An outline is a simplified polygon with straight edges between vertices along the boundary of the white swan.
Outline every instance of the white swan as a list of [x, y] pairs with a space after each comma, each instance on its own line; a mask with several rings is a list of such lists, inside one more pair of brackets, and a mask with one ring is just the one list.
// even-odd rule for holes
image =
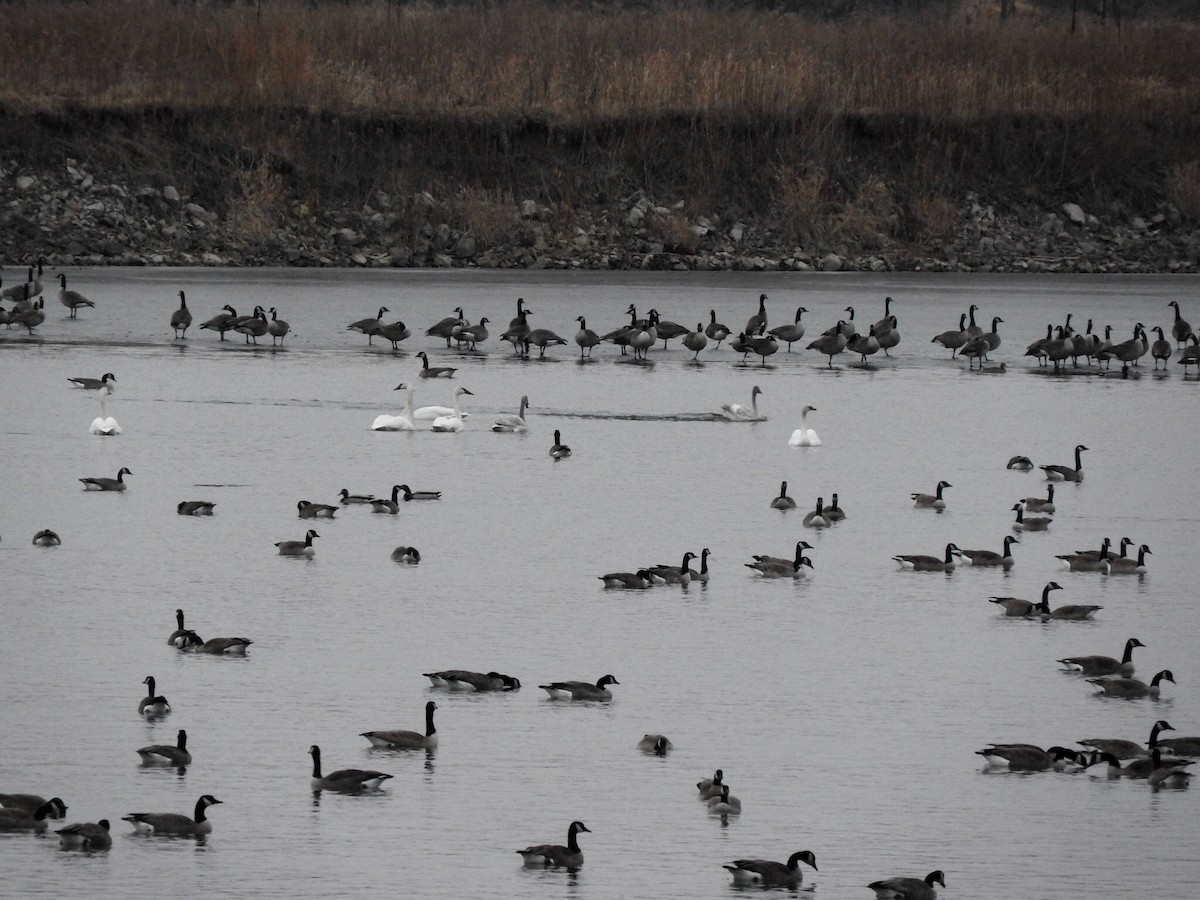
[[763, 392], [758, 386], [754, 386], [751, 395], [751, 407], [740, 404], [723, 404], [721, 411], [717, 414], [730, 421], [765, 421], [766, 417], [759, 414], [757, 407], [757, 396]]
[[457, 432], [462, 430], [464, 426], [464, 416], [459, 407], [459, 397], [464, 394], [473, 395], [472, 391], [460, 386], [455, 389], [453, 396], [453, 410], [451, 415], [443, 415], [435, 418], [430, 429], [437, 432]]
[[410, 431], [415, 430], [414, 418], [413, 399], [414, 392], [412, 387], [405, 383], [401, 383], [395, 390], [402, 390], [406, 391], [404, 411], [401, 415], [390, 415], [382, 414], [376, 417], [371, 427], [374, 431]]
[[522, 433], [527, 431], [527, 426], [525, 415], [528, 404], [528, 395], [522, 395], [520, 402], [519, 413], [515, 415], [507, 414], [497, 417], [491, 429], [493, 432], [504, 433]]
[[[415, 409], [412, 417], [414, 421], [428, 421], [435, 420], [440, 417], [449, 417], [456, 416], [463, 419], [470, 417], [468, 413], [460, 413], [457, 406], [457, 399], [454, 407], [440, 406], [425, 406]], [[456, 396], [465, 389], [456, 388], [455, 392]]]
[[802, 426], [793, 432], [788, 442], [789, 446], [796, 447], [817, 447], [823, 445], [815, 430], [806, 427], [806, 420], [808, 412], [817, 410], [812, 405], [806, 405], [801, 411]]
[[109, 436], [121, 434], [121, 428], [115, 419], [107, 415], [106, 404], [106, 397], [111, 393], [111, 389], [105, 384], [99, 390], [101, 415], [93, 420], [89, 428], [90, 434]]

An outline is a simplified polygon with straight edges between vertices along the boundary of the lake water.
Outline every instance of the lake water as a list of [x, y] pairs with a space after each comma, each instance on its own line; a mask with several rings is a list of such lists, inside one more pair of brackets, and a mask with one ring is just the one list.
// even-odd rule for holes
[[[113, 850], [97, 855], [60, 852], [54, 835], [0, 834], [6, 887], [15, 896], [125, 896], [324, 897], [399, 891], [418, 898], [725, 897], [732, 891], [723, 862], [813, 850], [820, 870], [803, 876], [822, 898], [865, 897], [870, 880], [945, 870], [945, 897], [1189, 896], [1200, 887], [1194, 856], [1198, 793], [1058, 773], [986, 774], [975, 751], [994, 741], [1069, 745], [1092, 736], [1143, 740], [1160, 717], [1184, 735], [1200, 734], [1196, 540], [1200, 502], [1196, 382], [1173, 363], [1156, 376], [1148, 356], [1135, 377], [1047, 377], [1020, 354], [1052, 322], [1111, 324], [1122, 340], [1137, 321], [1169, 327], [1172, 298], [1198, 320], [1196, 278], [302, 271], [72, 269], [69, 283], [98, 304], [69, 321], [48, 280], [47, 319], [33, 338], [1, 329], [0, 506], [4, 691], [0, 712], [0, 791], [62, 796], [71, 821], [112, 821]], [[710, 344], [697, 366], [676, 342], [635, 366], [606, 343], [579, 364], [575, 316], [602, 333], [623, 324], [629, 303], [684, 324], [707, 323], [710, 308], [737, 331], [764, 292], [772, 327], [806, 305], [809, 338], [762, 369]], [[1083, 442], [1085, 482], [1060, 486], [1051, 530], [1022, 536], [1011, 570], [960, 568], [951, 575], [900, 572], [893, 555], [1002, 546], [1017, 498], [1045, 494], [1041, 474], [1006, 470], [1010, 455], [1063, 464]], [[859, 323], [880, 318], [885, 294], [894, 297], [903, 342], [868, 370], [799, 349], [854, 305]], [[1055, 662], [1067, 654], [1119, 654], [1134, 635], [1139, 677], [1170, 667], [1176, 679], [1159, 700], [1104, 700]], [[976, 374], [931, 341], [974, 302], [982, 325], [1001, 315], [1005, 375]], [[416, 405], [448, 403], [454, 385], [469, 387], [467, 428], [459, 434], [371, 432], [376, 414], [400, 412], [402, 380], [417, 385]], [[276, 307], [293, 328], [282, 351], [197, 329], [223, 305]], [[1054, 555], [1097, 545], [1105, 535], [1152, 547], [1146, 577], [1064, 573]], [[444, 492], [440, 502], [403, 504], [396, 517], [345, 507], [333, 521], [297, 519], [297, 499], [336, 503], [340, 489], [386, 495], [395, 482]], [[709, 584], [605, 591], [597, 575], [680, 558], [711, 547]], [[120, 817], [134, 811], [188, 812], [205, 792], [220, 798], [207, 841], [138, 837]], [[1051, 603], [1101, 603], [1094, 622], [1049, 624], [1001, 618], [989, 595], [1037, 597], [1050, 579], [1063, 585]], [[499, 341], [519, 297], [568, 342], [541, 361], [516, 359]], [[326, 768], [376, 768], [394, 776], [376, 796], [312, 795], [308, 749], [317, 743]], [[421, 673], [452, 667], [514, 674], [525, 686], [514, 694], [466, 695], [432, 689]], [[182, 654], [166, 644], [178, 606], [202, 637], [245, 636], [256, 641], [244, 660]], [[562, 841], [577, 818], [587, 862], [578, 873], [522, 869], [516, 848]], [[438, 701], [436, 753], [372, 751], [360, 731], [421, 727], [426, 700]], [[479, 354], [458, 353], [422, 332], [457, 306], [493, 324]], [[814, 544], [808, 578], [765, 580], [743, 566], [756, 553], [790, 556], [798, 539]], [[344, 327], [382, 306], [416, 333], [395, 354]], [[88, 434], [98, 397], [66, 380], [111, 371], [118, 381], [107, 408], [125, 430], [113, 439]], [[617, 677], [610, 704], [552, 702], [538, 683]], [[693, 785], [721, 767], [745, 811], [726, 822], [708, 815]], [[137, 747], [171, 742], [184, 727], [195, 762], [184, 771], [140, 768]], [[806, 507], [836, 491], [849, 518], [821, 533], [800, 524]], [[756, 384], [765, 422], [727, 423], [712, 415], [725, 402], [747, 403]], [[528, 434], [491, 434], [494, 415], [515, 411], [522, 394], [530, 396]], [[136, 713], [149, 674], [175, 711], [154, 723]], [[313, 560], [277, 557], [274, 542], [302, 538], [310, 525], [320, 533]], [[173, 341], [167, 322], [182, 288], [196, 317], [187, 341]], [[126, 493], [85, 493], [77, 478], [115, 473], [130, 468]], [[913, 509], [909, 495], [950, 481], [945, 513]], [[417, 379], [417, 349], [458, 370], [454, 381]], [[823, 447], [787, 446], [805, 404]], [[676, 749], [660, 759], [634, 749], [644, 732], [666, 732]], [[177, 502], [215, 500], [213, 518], [176, 516]], [[785, 514], [768, 508], [783, 479], [802, 508]], [[420, 566], [397, 566], [388, 556], [401, 543], [421, 549]], [[556, 428], [575, 455], [557, 463], [547, 455]], [[30, 546], [40, 528], [57, 530], [62, 547]]]

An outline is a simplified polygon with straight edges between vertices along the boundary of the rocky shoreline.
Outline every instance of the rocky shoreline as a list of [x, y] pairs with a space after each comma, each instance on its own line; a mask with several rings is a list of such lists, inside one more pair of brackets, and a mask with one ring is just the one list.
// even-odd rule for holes
[[[450, 227], [450, 200], [426, 192], [400, 197], [377, 192], [362, 206], [311, 210], [301, 201], [289, 200], [286, 214], [269, 229], [248, 229], [233, 216], [219, 214], [173, 186], [125, 182], [72, 160], [36, 171], [9, 162], [0, 171], [0, 257], [11, 266], [42, 257], [54, 265], [291, 266], [714, 271], [911, 271], [1081, 273], [1200, 273], [1200, 225], [1187, 221], [1173, 205], [1163, 202], [1150, 214], [1137, 214], [1116, 200], [1097, 210], [1070, 201], [1051, 209], [1029, 203], [1013, 210], [971, 193], [957, 205], [953, 237], [939, 246], [912, 247], [883, 237], [832, 247], [781, 246], [771, 222], [733, 220], [689, 210], [683, 202], [637, 193], [606, 205], [573, 211], [569, 222], [532, 198], [515, 202], [510, 212], [523, 237], [520, 245], [487, 246], [471, 232]], [[663, 234], [683, 235], [683, 240], [663, 240]]]

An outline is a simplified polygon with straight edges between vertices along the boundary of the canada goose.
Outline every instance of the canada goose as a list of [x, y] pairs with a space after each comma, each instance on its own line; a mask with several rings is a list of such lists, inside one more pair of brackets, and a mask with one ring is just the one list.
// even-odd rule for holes
[[170, 704], [165, 697], [155, 693], [155, 680], [153, 676], [146, 676], [142, 682], [147, 685], [147, 695], [139, 701], [138, 713], [146, 717], [155, 717], [164, 715], [171, 712]]
[[428, 490], [414, 491], [406, 484], [401, 484], [397, 486], [403, 492], [405, 501], [424, 501], [439, 500], [442, 494], [442, 491], [434, 491]]
[[722, 866], [731, 873], [734, 884], [759, 884], [765, 887], [798, 887], [802, 882], [802, 874], [798, 863], [803, 862], [817, 870], [814, 854], [809, 850], [794, 852], [785, 863], [760, 859], [739, 859]]
[[699, 573], [695, 570], [690, 570], [691, 580], [702, 583], [707, 583], [710, 579], [710, 574], [707, 561], [711, 551], [707, 548], [703, 548], [700, 555], [701, 563]]
[[496, 418], [491, 430], [498, 433], [522, 433], [528, 430], [525, 415], [529, 404], [528, 395], [522, 395], [519, 406], [519, 412], [515, 414], [505, 414]]
[[511, 320], [509, 328], [500, 335], [500, 339], [512, 344], [515, 355], [521, 355], [522, 350], [525, 346], [525, 340], [532, 330], [527, 322], [527, 317], [531, 311], [519, 308], [517, 317]]
[[547, 455], [556, 460], [563, 459], [571, 456], [572, 452], [570, 447], [562, 443], [560, 431], [555, 429], [554, 434], [554, 441]]
[[896, 346], [900, 343], [901, 337], [898, 327], [897, 317], [893, 315], [888, 318], [889, 326], [886, 328], [881, 328], [879, 324], [876, 324], [876, 336], [880, 346], [884, 350], [885, 356], [890, 356], [890, 349]]
[[70, 310], [70, 318], [75, 319], [78, 309], [88, 307], [95, 307], [94, 303], [78, 292], [67, 289], [66, 273], [59, 273], [60, 288], [58, 296], [61, 304]]
[[525, 320], [528, 314], [532, 313], [532, 310], [528, 309], [524, 306], [524, 299], [519, 297], [516, 303], [517, 310], [516, 315], [510, 320], [509, 327], [510, 329], [525, 325]]
[[265, 312], [261, 306], [256, 306], [252, 316], [242, 318], [234, 325], [234, 329], [245, 336], [246, 343], [257, 345], [257, 338], [267, 334], [269, 327]]
[[233, 324], [238, 318], [236, 311], [232, 306], [228, 304], [222, 307], [222, 311], [200, 325], [201, 330], [213, 330], [218, 332], [221, 341], [225, 340], [224, 334], [233, 328]]
[[966, 330], [966, 321], [967, 317], [964, 312], [960, 317], [959, 329], [943, 332], [933, 337], [930, 342], [940, 343], [944, 348], [952, 350], [952, 359], [957, 355], [957, 350], [967, 343], [968, 337]]
[[184, 614], [181, 608], [175, 611], [177, 627], [168, 638], [167, 643], [178, 648], [182, 647], [184, 641], [188, 635], [192, 633], [185, 626]]
[[452, 690], [483, 692], [505, 692], [517, 690], [521, 687], [519, 679], [496, 672], [482, 673], [465, 670], [443, 670], [438, 672], [424, 673], [424, 677], [428, 677], [433, 687], [442, 687]]
[[187, 735], [185, 730], [180, 729], [177, 734], [177, 745], [150, 745], [136, 750], [144, 765], [159, 765], [186, 766], [192, 764], [192, 754], [186, 750]]
[[807, 349], [816, 349], [820, 354], [828, 356], [828, 367], [832, 369], [832, 360], [835, 355], [839, 354], [845, 350], [848, 342], [847, 336], [840, 329], [834, 333], [824, 335], [807, 345]]
[[574, 821], [569, 826], [566, 846], [545, 844], [530, 846], [516, 852], [523, 857], [524, 866], [564, 867], [572, 870], [583, 864], [584, 858], [577, 840], [578, 832], [591, 832], [581, 821]]
[[978, 360], [982, 370], [982, 363], [986, 358], [990, 348], [985, 338], [981, 336], [970, 339], [965, 346], [961, 348], [959, 356], [969, 358], [969, 369], [974, 369], [974, 361]]
[[723, 816], [734, 815], [741, 815], [742, 805], [740, 799], [729, 794], [729, 784], [723, 784], [721, 796], [709, 798], [708, 807], [710, 813]]
[[315, 549], [312, 545], [312, 540], [320, 535], [315, 530], [309, 529], [303, 541], [297, 540], [288, 540], [275, 543], [279, 555], [295, 557], [306, 557], [311, 558], [315, 553]]
[[943, 510], [946, 505], [943, 495], [944, 489], [953, 486], [948, 482], [943, 480], [938, 482], [935, 489], [935, 494], [915, 493], [910, 495], [914, 502], [914, 507], [919, 508], [926, 508], [938, 510]]
[[975, 566], [997, 566], [1010, 567], [1015, 561], [1011, 552], [1011, 545], [1020, 542], [1016, 537], [1009, 535], [1004, 537], [1004, 547], [1003, 552], [984, 550], [959, 550], [960, 555], [967, 564]]
[[106, 387], [112, 388], [112, 383], [115, 383], [115, 376], [110, 372], [105, 374], [99, 379], [84, 377], [79, 377], [69, 378], [68, 381], [80, 388], [88, 390], [98, 390], [102, 387]]
[[[755, 562], [773, 566], [781, 567], [785, 566], [789, 567], [794, 564], [794, 560], [790, 558], [777, 557], [770, 555], [762, 554], [764, 555], [753, 555], [752, 558]], [[795, 555], [796, 560], [800, 557], [804, 549], [812, 549], [813, 546], [802, 540], [797, 542], [796, 546]]]
[[760, 573], [764, 578], [800, 578], [805, 576], [804, 567], [813, 568], [811, 560], [803, 554], [804, 541], [797, 544], [796, 557], [794, 561], [788, 561], [775, 558], [763, 558], [743, 565]]
[[212, 516], [214, 511], [215, 502], [209, 501], [180, 501], [177, 505], [177, 514], [189, 516]]
[[1065, 360], [1074, 356], [1075, 341], [1072, 335], [1061, 326], [1057, 326], [1055, 330], [1057, 337], [1048, 341], [1042, 348], [1042, 353], [1049, 362], [1053, 362], [1055, 372], [1060, 371]]
[[1172, 353], [1170, 342], [1166, 340], [1163, 328], [1160, 326], [1155, 326], [1150, 330], [1158, 332], [1158, 339], [1151, 344], [1149, 352], [1155, 361], [1155, 371], [1158, 370], [1159, 362], [1163, 362], [1165, 368], [1165, 363], [1168, 362]]
[[182, 637], [176, 642], [180, 649], [194, 652], [214, 655], [237, 656], [245, 656], [253, 641], [242, 637], [226, 637], [212, 638], [206, 641], [202, 639], [194, 631], [185, 630]]
[[1007, 463], [1006, 468], [1013, 470], [1024, 471], [1031, 471], [1034, 467], [1032, 460], [1026, 456], [1018, 455], [1010, 458]]
[[773, 336], [768, 335], [764, 337], [754, 338], [747, 338], [746, 345], [749, 351], [761, 357], [761, 366], [765, 368], [765, 362], [767, 357], [777, 352], [778, 344]]
[[453, 405], [451, 414], [435, 417], [431, 424], [431, 430], [435, 432], [444, 432], [453, 433], [461, 431], [464, 427], [464, 421], [467, 415], [460, 410], [459, 399], [464, 394], [473, 396], [473, 392], [459, 385], [453, 392]]
[[836, 325], [831, 327], [824, 332], [824, 336], [832, 336], [839, 333], [843, 335], [848, 342], [857, 332], [855, 320], [855, 310], [853, 306], [848, 306], [843, 310], [851, 315], [847, 319], [838, 321]]
[[9, 313], [9, 320], [11, 324], [26, 327], [31, 338], [34, 329], [45, 321], [44, 302], [43, 298], [38, 298], [29, 308], [18, 311], [16, 307]]
[[1178, 737], [1158, 740], [1158, 746], [1180, 756], [1195, 757], [1200, 757], [1200, 737], [1190, 737]]
[[556, 682], [537, 686], [546, 691], [551, 699], [562, 700], [607, 701], [612, 700], [612, 695], [607, 685], [620, 683], [610, 674], [602, 677], [595, 684], [578, 681]]
[[956, 565], [954, 554], [959, 553], [957, 546], [949, 542], [946, 546], [944, 559], [935, 556], [910, 554], [898, 555], [892, 558], [904, 569], [914, 571], [939, 571], [952, 572]]
[[100, 477], [96, 477], [80, 478], [79, 480], [84, 484], [85, 490], [108, 491], [125, 491], [127, 486], [123, 480], [123, 475], [128, 475], [133, 473], [127, 468], [123, 466], [119, 471], [115, 479]]
[[598, 577], [604, 584], [604, 588], [629, 589], [644, 589], [651, 586], [651, 580], [649, 570], [641, 569], [635, 573], [627, 572], [612, 572]]
[[370, 504], [375, 498], [373, 494], [351, 494], [348, 489], [343, 488], [340, 492], [341, 504], [345, 505], [354, 504]]
[[1045, 499], [1034, 497], [1029, 497], [1025, 498], [1021, 501], [1024, 505], [1027, 512], [1038, 513], [1044, 513], [1050, 515], [1054, 514], [1056, 510], [1054, 499], [1054, 484], [1050, 482], [1047, 486], [1047, 496]]
[[452, 310], [456, 315], [445, 317], [426, 330], [426, 336], [443, 337], [446, 341], [446, 347], [449, 349], [454, 329], [465, 324], [463, 317], [463, 309], [459, 307]]
[[393, 352], [399, 351], [399, 343], [411, 336], [411, 332], [403, 322], [399, 320], [395, 322], [380, 326], [375, 334], [391, 343]]
[[1024, 518], [1024, 507], [1022, 503], [1018, 502], [1012, 508], [1016, 514], [1016, 518], [1012, 526], [1013, 530], [1018, 532], [1031, 531], [1046, 531], [1053, 520], [1048, 517], [1036, 517]]
[[421, 557], [419, 552], [415, 547], [403, 546], [398, 546], [391, 552], [391, 559], [395, 561], [411, 565], [419, 564]]
[[992, 321], [991, 330], [983, 334], [982, 338], [988, 346], [989, 351], [996, 350], [1001, 344], [1001, 338], [998, 332], [998, 325], [1005, 321], [997, 315]]
[[1098, 693], [1108, 696], [1124, 698], [1136, 698], [1149, 697], [1157, 699], [1160, 695], [1162, 681], [1175, 682], [1171, 671], [1165, 669], [1155, 674], [1149, 685], [1139, 680], [1131, 677], [1101, 678], [1087, 679], [1099, 688]]
[[1127, 364], [1131, 363], [1138, 365], [1138, 359], [1147, 352], [1149, 346], [1144, 332], [1142, 323], [1136, 323], [1132, 338], [1113, 347], [1110, 354], [1119, 361]]
[[[1048, 601], [1048, 593], [1044, 589], [1042, 601], [1038, 604], [1038, 612], [1043, 622], [1053, 620], [1084, 621], [1091, 619], [1103, 607], [1099, 605], [1081, 604], [1068, 604], [1051, 610]], [[1050, 583], [1056, 587], [1049, 589], [1062, 589], [1054, 582]]]
[[[28, 301], [42, 292], [43, 288], [40, 279], [35, 279], [33, 266], [28, 266], [27, 271], [27, 277], [24, 281], [0, 290], [0, 299], [9, 299], [19, 303]], [[42, 274], [42, 264], [39, 260], [38, 269], [39, 275]]]
[[393, 777], [389, 774], [371, 770], [351, 769], [340, 769], [322, 777], [320, 749], [314, 743], [308, 751], [313, 760], [313, 770], [311, 778], [311, 786], [314, 791], [328, 791], [348, 793], [355, 793], [366, 790], [378, 790], [384, 781]]
[[668, 349], [668, 343], [670, 339], [681, 338], [691, 333], [686, 327], [672, 321], [656, 320], [655, 325], [658, 338], [664, 341], [664, 350]]
[[678, 567], [662, 565], [648, 566], [647, 569], [651, 576], [652, 580], [667, 584], [679, 584], [685, 586], [689, 584], [691, 579], [691, 571], [688, 564], [697, 555], [689, 551], [683, 555], [682, 564]]
[[1146, 646], [1136, 638], [1129, 638], [1125, 645], [1123, 656], [1120, 660], [1107, 656], [1099, 655], [1068, 657], [1057, 660], [1067, 668], [1087, 676], [1120, 675], [1124, 677], [1129, 677], [1134, 673], [1135, 669], [1132, 659], [1132, 652], [1135, 647]]
[[427, 378], [446, 377], [448, 378], [453, 377], [457, 369], [453, 367], [438, 367], [430, 366], [428, 357], [425, 351], [420, 351], [415, 355], [422, 360], [422, 367], [419, 373], [419, 377]]
[[801, 415], [802, 425], [794, 430], [788, 441], [788, 445], [794, 447], [818, 447], [822, 445], [821, 439], [815, 430], [807, 426], [807, 413], [817, 411], [815, 406], [806, 405], [802, 408]]
[[47, 818], [54, 819], [62, 819], [65, 815], [66, 807], [60, 798], [55, 797], [48, 800], [42, 796], [22, 793], [0, 794], [0, 807], [14, 810], [19, 809], [33, 814], [41, 807], [49, 803], [51, 807], [47, 814]]
[[744, 333], [749, 337], [760, 335], [764, 333], [768, 324], [765, 303], [768, 295], [764, 294], [760, 294], [758, 311], [749, 318], [744, 329]]
[[488, 340], [489, 334], [486, 325], [491, 321], [484, 316], [477, 324], [472, 326], [464, 325], [457, 331], [457, 337], [460, 343], [464, 343], [468, 345], [466, 349], [470, 351], [476, 351], [478, 344]]
[[327, 504], [312, 502], [305, 500], [297, 501], [298, 517], [306, 519], [313, 518], [328, 518], [332, 519], [340, 508]]
[[110, 822], [106, 819], [102, 819], [95, 823], [73, 823], [55, 831], [60, 836], [60, 847], [64, 849], [85, 850], [105, 850], [111, 848]]
[[735, 403], [723, 404], [718, 415], [730, 421], [765, 421], [766, 417], [760, 415], [757, 406], [757, 397], [763, 393], [760, 387], [756, 385], [752, 389], [750, 406]]
[[399, 485], [393, 485], [391, 499], [373, 499], [369, 501], [373, 512], [378, 513], [394, 515], [398, 513], [399, 507], [398, 497], [402, 487]]
[[602, 336], [599, 340], [611, 342], [620, 347], [622, 355], [626, 355], [626, 351], [630, 344], [630, 339], [637, 322], [637, 317], [635, 305], [631, 303], [626, 312], [631, 318], [630, 323], [613, 330]]
[[975, 323], [975, 312], [981, 308], [974, 304], [971, 304], [968, 309], [968, 315], [969, 321], [966, 330], [969, 339], [974, 338], [980, 338], [983, 334], [983, 329]]
[[1155, 748], [1151, 753], [1151, 760], [1153, 769], [1147, 778], [1147, 782], [1155, 791], [1166, 788], [1175, 789], [1185, 789], [1188, 785], [1188, 780], [1192, 775], [1184, 767], [1192, 764], [1192, 761], [1178, 761], [1169, 763], [1161, 757], [1161, 751]]
[[648, 312], [648, 318], [637, 321], [631, 331], [629, 337], [629, 346], [634, 352], [634, 359], [646, 361], [648, 350], [653, 347], [657, 340], [657, 312], [653, 309]]
[[[1001, 605], [1005, 610], [1005, 617], [1028, 617], [1040, 609], [1041, 603], [1025, 600], [1014, 597], [1004, 597], [990, 596], [989, 601]], [[1050, 590], [1058, 590], [1062, 587], [1055, 582], [1050, 582], [1043, 588], [1042, 603], [1047, 602]]]
[[669, 751], [674, 749], [672, 742], [664, 734], [648, 734], [644, 735], [637, 745], [637, 749], [643, 752], [652, 753], [656, 755], [663, 756]]
[[1136, 742], [1122, 739], [1088, 739], [1077, 741], [1080, 745], [1090, 747], [1099, 752], [1110, 754], [1119, 760], [1139, 758], [1145, 758], [1149, 752], [1160, 746], [1159, 735], [1162, 730], [1174, 730], [1172, 726], [1164, 720], [1157, 720], [1152, 727], [1149, 739], [1145, 747]]
[[1106, 571], [1110, 557], [1109, 553], [1111, 544], [1110, 538], [1104, 538], [1099, 551], [1083, 551], [1070, 554], [1056, 555], [1056, 558], [1063, 561], [1069, 571]]
[[847, 348], [852, 352], [860, 354], [860, 365], [866, 365], [868, 356], [878, 352], [880, 345], [874, 326], [871, 326], [867, 336], [856, 335], [848, 341]]
[[816, 502], [816, 506], [814, 510], [805, 515], [802, 524], [807, 527], [819, 528], [828, 527], [833, 523], [824, 515], [823, 498], [818, 498]]
[[137, 830], [159, 835], [191, 836], [206, 835], [212, 831], [212, 824], [206, 817], [206, 808], [223, 802], [206, 793], [199, 798], [195, 806], [194, 817], [173, 813], [132, 813], [121, 818], [125, 821], [131, 822]]
[[1123, 767], [1117, 754], [1106, 751], [1096, 751], [1093, 755], [1092, 764], [1107, 763], [1105, 776], [1111, 779], [1122, 777], [1138, 780], [1151, 778], [1155, 770], [1162, 767], [1184, 767], [1192, 765], [1195, 761], [1174, 756], [1164, 756], [1161, 747], [1153, 746], [1148, 753], [1131, 758]]
[[807, 330], [801, 320], [803, 313], [808, 311], [804, 306], [798, 306], [793, 323], [779, 326], [770, 330], [769, 334], [773, 335], [777, 340], [787, 343], [787, 352], [791, 353], [791, 344], [801, 340]]
[[32, 540], [32, 545], [36, 546], [49, 547], [58, 546], [62, 543], [59, 535], [50, 529], [43, 529], [35, 534]]
[[[1098, 560], [1103, 556], [1106, 560], [1117, 558], [1112, 556], [1111, 549], [1111, 540], [1106, 537], [1102, 541], [1100, 550], [1076, 550], [1075, 554], [1081, 556], [1090, 558], [1094, 560]], [[1119, 549], [1119, 557], [1124, 559], [1127, 555], [1127, 549], [1135, 543], [1130, 537], [1126, 536], [1121, 539]]]
[[1174, 321], [1172, 327], [1172, 334], [1177, 343], [1177, 347], [1182, 346], [1193, 334], [1190, 324], [1182, 318], [1178, 301], [1170, 301], [1167, 305], [1174, 308]]
[[1145, 562], [1145, 555], [1153, 553], [1147, 545], [1141, 544], [1136, 560], [1125, 557], [1108, 558], [1107, 563], [1107, 571], [1109, 575], [1128, 574], [1144, 574], [1147, 570]]
[[945, 887], [944, 874], [941, 870], [935, 870], [922, 879], [910, 877], [895, 877], [870, 883], [867, 887], [875, 891], [877, 900], [935, 900], [937, 893], [933, 886], [935, 883]]
[[684, 347], [688, 350], [694, 352], [693, 361], [697, 363], [699, 352], [707, 347], [708, 339], [703, 330], [703, 323], [698, 323], [695, 330], [684, 335], [681, 340]]
[[1176, 362], [1184, 366], [1184, 374], [1186, 378], [1188, 366], [1196, 365], [1200, 372], [1200, 338], [1193, 334], [1189, 337], [1192, 343], [1181, 350]]
[[575, 335], [574, 340], [581, 350], [580, 358], [584, 359], [586, 350], [586, 356], [590, 358], [592, 349], [600, 342], [600, 338], [595, 331], [587, 328], [585, 316], [579, 316], [576, 319], [580, 326]]
[[770, 508], [781, 510], [788, 510], [796, 508], [796, 503], [792, 498], [787, 495], [787, 481], [782, 481], [779, 496], [774, 498], [770, 503]]
[[59, 798], [53, 798], [32, 811], [18, 806], [0, 808], [0, 831], [32, 831], [36, 833], [43, 833], [48, 825], [47, 819], [52, 817], [58, 811], [60, 818], [67, 808]]
[[724, 774], [722, 769], [717, 769], [711, 779], [701, 779], [696, 785], [699, 792], [700, 799], [705, 801], [721, 794], [723, 787], [723, 780]]
[[1067, 756], [1073, 756], [1074, 752], [1062, 747], [1054, 747], [1044, 750], [1035, 746], [1022, 744], [994, 744], [982, 750], [975, 751], [977, 755], [982, 755], [990, 768], [1006, 768], [1012, 771], [1044, 771], [1053, 767], [1058, 760]]
[[428, 749], [436, 749], [438, 745], [438, 737], [434, 723], [434, 712], [438, 707], [434, 701], [428, 701], [425, 705], [425, 733], [407, 730], [380, 730], [361, 733], [374, 747], [381, 748], [403, 750]]
[[273, 346], [277, 345], [275, 344], [277, 339], [281, 347], [284, 339], [290, 330], [290, 323], [277, 317], [277, 311], [275, 307], [270, 307], [269, 312], [271, 319], [267, 326], [268, 333], [272, 336]]
[[180, 307], [171, 313], [170, 324], [174, 332], [174, 339], [186, 339], [186, 330], [192, 323], [192, 312], [187, 308], [184, 291], [180, 290], [178, 294], [180, 301]]
[[367, 336], [369, 346], [371, 345], [373, 337], [379, 330], [382, 325], [382, 319], [384, 314], [390, 310], [386, 307], [380, 307], [376, 317], [372, 318], [368, 317], [354, 322], [347, 326], [347, 330], [355, 330]]
[[705, 328], [705, 332], [706, 337], [717, 342], [715, 347], [719, 349], [720, 344], [729, 337], [731, 333], [729, 328], [725, 325], [717, 322], [715, 310], [710, 310], [710, 323]]

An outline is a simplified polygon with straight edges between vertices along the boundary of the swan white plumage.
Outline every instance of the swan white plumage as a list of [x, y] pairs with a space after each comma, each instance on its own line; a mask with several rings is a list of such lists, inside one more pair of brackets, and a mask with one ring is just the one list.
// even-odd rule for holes
[[401, 383], [395, 390], [402, 390], [406, 391], [404, 411], [401, 415], [392, 415], [382, 414], [376, 417], [371, 427], [374, 431], [410, 431], [415, 430], [414, 418], [413, 399], [414, 392], [412, 387], [405, 383]]
[[431, 430], [438, 432], [460, 432], [464, 426], [464, 415], [459, 408], [459, 399], [462, 394], [473, 395], [473, 393], [464, 387], [456, 387], [453, 396], [453, 407], [452, 414], [439, 416], [432, 421]]
[[[430, 421], [435, 420], [440, 417], [459, 415], [459, 417], [464, 419], [469, 417], [469, 413], [459, 413], [457, 407], [437, 406], [425, 406], [416, 409], [413, 413], [412, 417], [414, 421]], [[457, 395], [463, 388], [456, 388], [455, 394]]]
[[812, 405], [806, 405], [801, 411], [802, 426], [793, 432], [788, 442], [791, 447], [817, 447], [823, 445], [815, 430], [806, 427], [806, 420], [808, 412], [817, 410]]
[[89, 428], [89, 432], [95, 435], [112, 436], [120, 434], [122, 429], [113, 417], [108, 416], [106, 408], [106, 398], [112, 392], [106, 383], [99, 390], [101, 415], [93, 420]]
[[759, 386], [753, 386], [750, 406], [735, 403], [722, 405], [721, 410], [718, 414], [730, 421], [763, 421], [767, 418], [759, 414], [757, 407], [757, 398], [762, 392]]
[[525, 415], [528, 404], [528, 395], [522, 395], [520, 402], [519, 414], [507, 414], [497, 417], [491, 429], [493, 432], [504, 433], [522, 433], [527, 431], [527, 423], [525, 419]]

